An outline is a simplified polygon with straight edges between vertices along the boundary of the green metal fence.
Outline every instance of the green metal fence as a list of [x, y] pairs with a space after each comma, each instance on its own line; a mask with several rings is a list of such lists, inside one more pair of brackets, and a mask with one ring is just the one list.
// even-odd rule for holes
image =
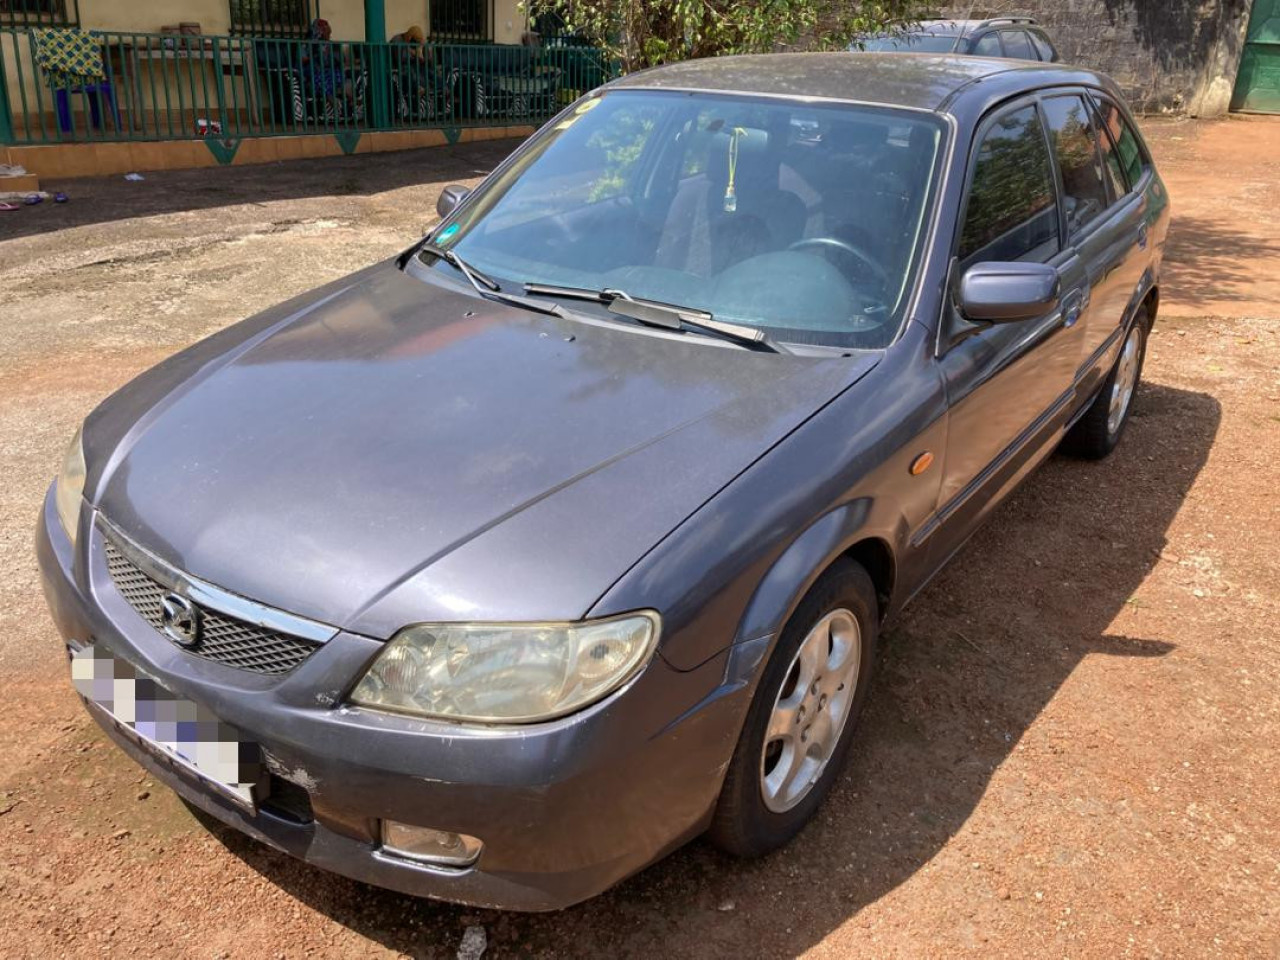
[[602, 52], [590, 47], [534, 48], [521, 46], [429, 43], [425, 47], [256, 37], [168, 35], [93, 31], [102, 54], [102, 77], [76, 82], [53, 76], [39, 66], [39, 31], [0, 31], [0, 141], [19, 145], [93, 141], [123, 141], [258, 136], [541, 122], [581, 93], [607, 81], [612, 73]]

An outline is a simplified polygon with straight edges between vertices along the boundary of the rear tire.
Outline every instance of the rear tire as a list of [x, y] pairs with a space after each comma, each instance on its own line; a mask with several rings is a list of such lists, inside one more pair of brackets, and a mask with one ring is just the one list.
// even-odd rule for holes
[[1146, 308], [1142, 307], [1137, 313], [1125, 336], [1115, 365], [1085, 414], [1067, 433], [1062, 444], [1062, 450], [1067, 454], [1085, 459], [1099, 460], [1109, 455], [1118, 443], [1128, 422], [1133, 400], [1140, 378], [1145, 355], [1146, 339], [1150, 324]]
[[854, 561], [843, 559], [832, 565], [816, 582], [787, 623], [763, 673], [727, 773], [708, 834], [711, 841], [726, 852], [743, 857], [760, 857], [786, 844], [809, 821], [835, 782], [844, 764], [871, 681], [877, 646], [879, 619], [875, 588], [868, 573]]

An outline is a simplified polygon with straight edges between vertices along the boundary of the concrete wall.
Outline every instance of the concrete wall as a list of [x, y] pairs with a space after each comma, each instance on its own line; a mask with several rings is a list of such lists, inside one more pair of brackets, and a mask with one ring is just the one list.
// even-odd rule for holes
[[117, 174], [131, 172], [266, 163], [289, 160], [414, 149], [492, 139], [527, 138], [535, 132], [533, 124], [462, 128], [452, 138], [442, 129], [428, 129], [362, 133], [353, 147], [330, 134], [245, 138], [232, 156], [215, 154], [203, 140], [144, 141], [111, 143], [70, 143], [54, 145], [0, 147], [0, 164], [19, 165], [41, 178], [50, 179]]
[[80, 0], [80, 21], [86, 29], [148, 33], [158, 33], [163, 25], [175, 25], [184, 21], [199, 22], [205, 34], [228, 34], [230, 27], [230, 0], [147, 0], [143, 3], [136, 0]]
[[494, 23], [494, 42], [502, 44], [515, 44], [520, 42], [523, 35], [528, 29], [528, 17], [526, 12], [522, 10], [520, 0], [496, 0], [493, 11]]
[[1051, 34], [1064, 60], [1097, 69], [1112, 76], [1122, 86], [1134, 107], [1144, 112], [1185, 112], [1205, 116], [1222, 115], [1227, 109], [1240, 59], [1250, 0], [994, 0], [984, 3], [944, 3], [942, 15], [961, 18], [1017, 13], [1033, 15]]

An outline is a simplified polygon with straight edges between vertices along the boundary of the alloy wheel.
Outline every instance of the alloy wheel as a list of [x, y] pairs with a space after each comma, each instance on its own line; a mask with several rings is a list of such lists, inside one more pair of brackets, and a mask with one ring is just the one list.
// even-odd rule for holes
[[827, 614], [812, 628], [798, 648], [775, 701], [764, 740], [760, 773], [761, 791], [766, 808], [776, 813], [786, 812], [802, 801], [822, 776], [846, 726], [857, 685], [862, 656], [862, 635], [856, 616], [843, 607]]
[[1142, 328], [1136, 323], [1127, 336], [1119, 359], [1109, 400], [1107, 427], [1109, 433], [1113, 436], [1117, 434], [1125, 419], [1137, 383], [1142, 341]]

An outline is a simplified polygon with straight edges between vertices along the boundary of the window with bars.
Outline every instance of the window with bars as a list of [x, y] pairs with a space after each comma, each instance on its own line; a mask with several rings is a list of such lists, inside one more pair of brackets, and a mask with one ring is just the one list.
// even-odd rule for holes
[[79, 26], [78, 0], [0, 0], [0, 28], [15, 28], [61, 26]]
[[488, 41], [492, 38], [490, 18], [490, 0], [429, 0], [430, 33], [432, 38], [443, 40]]
[[230, 0], [231, 33], [238, 36], [295, 38], [306, 36], [310, 22], [319, 16], [318, 0]]

